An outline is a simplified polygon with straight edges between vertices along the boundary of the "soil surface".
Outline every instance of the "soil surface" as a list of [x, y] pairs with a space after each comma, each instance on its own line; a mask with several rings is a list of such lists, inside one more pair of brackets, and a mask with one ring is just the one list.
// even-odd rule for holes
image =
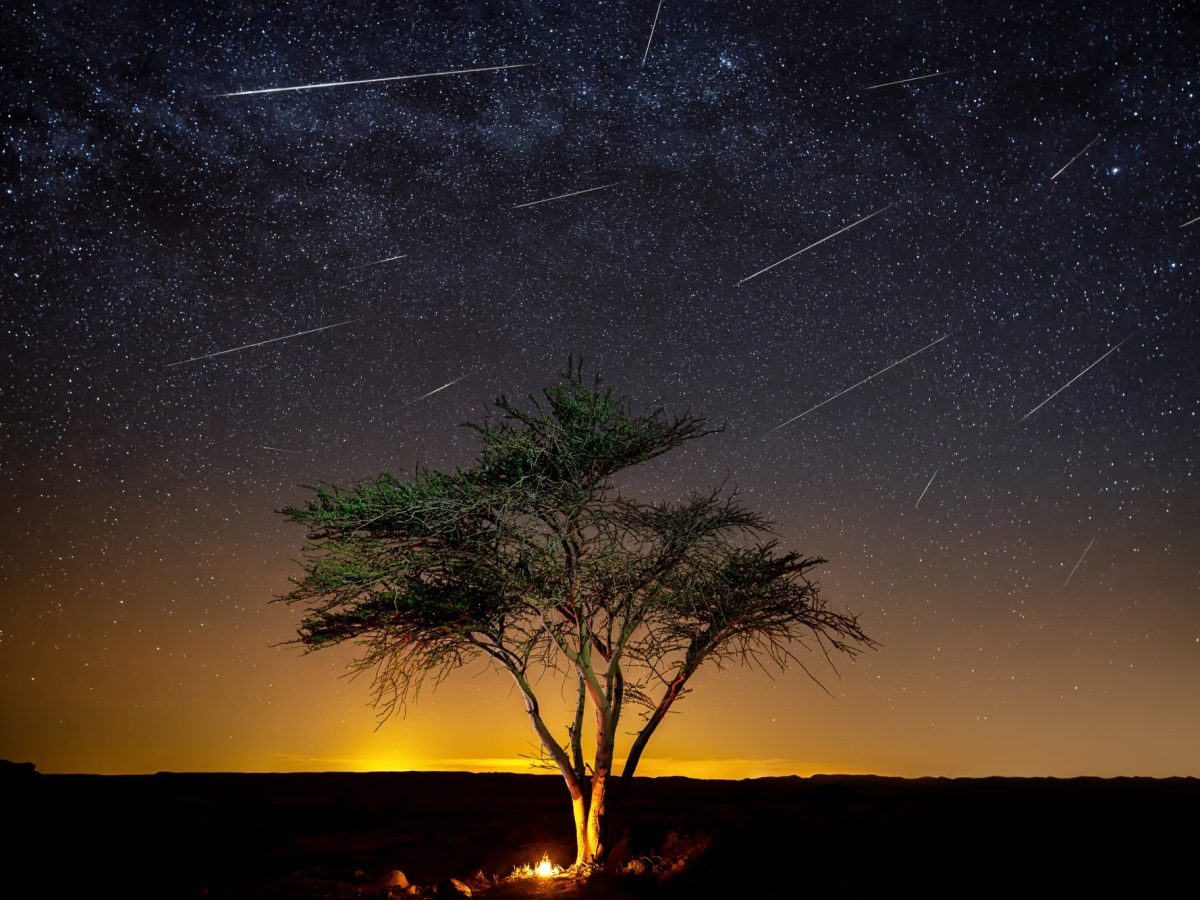
[[561, 865], [573, 860], [572, 829], [564, 786], [555, 776], [435, 773], [323, 774], [161, 774], [150, 776], [43, 775], [20, 771], [2, 775], [7, 826], [6, 876], [21, 897], [389, 898], [407, 896], [404, 887], [384, 884], [396, 869], [424, 896], [462, 896], [451, 877], [485, 897], [742, 898], [798, 897], [1169, 896], [1195, 880], [1195, 839], [1200, 833], [1200, 779], [897, 779], [861, 776], [702, 781], [679, 778], [639, 779], [631, 786], [614, 827], [631, 874], [600, 873], [585, 883], [564, 879], [495, 883], [519, 864], [537, 862], [545, 851]]

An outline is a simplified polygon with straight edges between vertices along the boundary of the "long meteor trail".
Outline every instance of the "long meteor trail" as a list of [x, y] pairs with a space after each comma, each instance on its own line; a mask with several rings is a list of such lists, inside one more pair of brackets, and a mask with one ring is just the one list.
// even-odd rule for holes
[[1054, 180], [1089, 149], [1101, 138], [1099, 134], [1063, 166], [1050, 177], [1049, 182]]
[[1078, 560], [1060, 589], [1061, 590], [1065, 589], [1095, 542], [1097, 537], [1093, 537], [1092, 541], [1088, 545]]
[[351, 271], [358, 269], [369, 267], [401, 259], [406, 258], [407, 254], [401, 254], [399, 255], [358, 265], [350, 267]]
[[894, 202], [887, 206], [869, 214], [823, 238], [768, 266], [737, 282], [740, 285], [800, 255], [834, 237], [851, 229], [873, 217], [895, 206]]
[[864, 87], [863, 90], [873, 90], [879, 88], [921, 80], [928, 79], [951, 73], [956, 70], [945, 70], [934, 73], [911, 77], [889, 82], [872, 85]]
[[641, 65], [644, 67], [649, 51], [661, 9], [663, 4], [663, 0], [659, 0], [654, 18], [645, 49]]
[[510, 208], [515, 209], [528, 207], [561, 199], [576, 196], [606, 189], [623, 183], [623, 181], [619, 181], [599, 186], [580, 190], [579, 190], [516, 205]]
[[831, 396], [798, 415], [769, 430], [764, 437], [809, 414], [830, 402], [840, 397], [906, 361], [920, 354], [949, 337], [948, 333], [921, 348], [905, 357], [890, 364], [857, 383]]
[[938, 473], [939, 469], [935, 469], [935, 470], [921, 494], [916, 501], [914, 508], [919, 508], [919, 505], [928, 491]]
[[405, 406], [407, 407], [450, 387], [460, 382], [483, 368], [481, 365], [461, 376], [408, 402]]
[[536, 64], [523, 63], [497, 66], [462, 69], [364, 79], [317, 83], [302, 85], [250, 90], [218, 94], [212, 96], [220, 98], [245, 96], [305, 90], [310, 90], [334, 87], [430, 78], [462, 74], [497, 71], [531, 66]]
[[1036, 412], [1052, 399], [1076, 381], [1104, 359], [1137, 334], [1141, 329], [1139, 328], [1113, 346], [1069, 381], [1063, 385], [1023, 416], [1020, 421], [1024, 421]]
[[257, 347], [276, 342], [344, 326], [362, 320], [359, 318], [349, 320], [308, 330], [269, 339], [233, 348], [218, 351], [167, 364], [164, 367], [171, 367]]

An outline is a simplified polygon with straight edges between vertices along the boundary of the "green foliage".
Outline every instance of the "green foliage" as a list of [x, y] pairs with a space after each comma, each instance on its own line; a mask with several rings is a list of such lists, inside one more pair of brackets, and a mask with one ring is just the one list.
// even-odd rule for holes
[[474, 656], [483, 653], [514, 676], [543, 731], [527, 676], [531, 667], [562, 667], [577, 672], [583, 689], [615, 725], [623, 698], [653, 711], [643, 741], [704, 660], [787, 664], [806, 635], [821, 647], [851, 654], [870, 643], [853, 617], [828, 610], [806, 573], [825, 560], [778, 551], [774, 542], [761, 540], [769, 524], [718, 491], [691, 496], [680, 502], [640, 502], [619, 495], [613, 476], [714, 431], [704, 419], [687, 414], [671, 418], [658, 409], [638, 414], [597, 379], [588, 384], [579, 368], [569, 366], [561, 381], [522, 405], [500, 396], [495, 417], [470, 425], [481, 439], [477, 463], [448, 473], [418, 468], [407, 481], [387, 474], [346, 487], [319, 484], [303, 505], [281, 511], [308, 532], [303, 574], [283, 600], [305, 606], [296, 641], [311, 651], [349, 641], [358, 645], [357, 668], [374, 673], [377, 703], [384, 717], [431, 676], [435, 681]]
[[529, 397], [531, 408], [526, 411], [502, 395], [495, 403], [502, 414], [498, 420], [469, 425], [482, 436], [479, 466], [473, 473], [490, 484], [527, 487], [532, 494], [548, 494], [561, 503], [582, 503], [620, 470], [652, 459], [689, 440], [707, 433], [704, 420], [687, 415], [670, 421], [658, 410], [642, 415], [632, 415], [627, 401], [617, 397], [597, 379], [589, 387], [579, 369], [567, 369], [563, 384], [544, 389], [542, 398]]

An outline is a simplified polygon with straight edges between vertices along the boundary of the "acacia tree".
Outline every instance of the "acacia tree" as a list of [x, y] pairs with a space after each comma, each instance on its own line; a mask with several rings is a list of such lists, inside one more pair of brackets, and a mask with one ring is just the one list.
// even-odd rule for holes
[[[476, 464], [449, 473], [418, 468], [407, 481], [386, 474], [345, 488], [321, 484], [302, 506], [281, 511], [308, 530], [302, 574], [282, 600], [305, 607], [297, 641], [309, 651], [349, 641], [359, 646], [354, 668], [373, 676], [373, 702], [384, 719], [429, 683], [435, 684], [475, 657], [487, 657], [514, 680], [544, 755], [562, 775], [572, 801], [578, 867], [603, 860], [609, 791], [623, 712], [632, 705], [641, 713], [620, 774], [622, 784], [632, 778], [647, 744], [702, 664], [750, 663], [768, 667], [806, 666], [798, 651], [854, 654], [872, 645], [855, 616], [829, 609], [809, 573], [826, 560], [779, 550], [766, 521], [717, 489], [675, 503], [638, 501], [622, 495], [615, 482], [618, 474], [716, 430], [691, 413], [670, 418], [660, 408], [634, 415], [628, 402], [570, 365], [560, 382], [522, 406], [502, 396], [496, 402], [498, 415], [472, 425], [482, 443]], [[577, 700], [563, 745], [545, 721], [537, 691], [547, 671], [574, 679]], [[585, 764], [584, 725], [589, 707], [594, 719], [594, 756]]]

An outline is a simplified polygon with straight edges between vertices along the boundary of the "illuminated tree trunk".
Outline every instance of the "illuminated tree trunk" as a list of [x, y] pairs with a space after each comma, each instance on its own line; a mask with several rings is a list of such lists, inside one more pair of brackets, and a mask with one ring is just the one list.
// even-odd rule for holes
[[[576, 853], [575, 866], [590, 866], [601, 862], [607, 849], [606, 838], [609, 779], [611, 775], [615, 735], [615, 724], [612, 717], [612, 708], [606, 704], [606, 708], [596, 707], [597, 744], [589, 790], [585, 790], [585, 779], [572, 777], [574, 772], [569, 775], [564, 766], [560, 764], [571, 795], [576, 839]], [[580, 723], [578, 716], [574, 728], [578, 729]], [[560, 749], [559, 753], [565, 761], [565, 756]], [[573, 737], [579, 732], [573, 731]]]
[[577, 851], [575, 865], [593, 865], [599, 863], [607, 849], [606, 842], [607, 808], [610, 771], [597, 768], [592, 775], [590, 793], [580, 791], [577, 795], [572, 789], [572, 806], [575, 828]]
[[587, 861], [595, 863], [601, 860], [606, 849], [607, 794], [609, 770], [597, 768], [593, 774], [591, 782], [591, 794], [587, 820], [586, 843]]
[[586, 862], [595, 863], [602, 861], [607, 848], [607, 789], [612, 767], [615, 737], [615, 723], [610, 705], [606, 710], [596, 706], [597, 745], [591, 780], [591, 791], [588, 812], [586, 836]]
[[541, 716], [538, 701], [523, 673], [509, 669], [522, 693], [529, 719], [545, 750], [558, 766], [570, 795], [575, 826], [577, 850], [576, 865], [594, 862], [595, 854], [590, 850], [589, 833], [588, 798], [570, 760], [562, 749], [553, 739]]
[[588, 835], [587, 831], [588, 817], [586, 798], [582, 791], [572, 791], [572, 807], [574, 819], [577, 854], [575, 861], [575, 866], [591, 863], [592, 858], [588, 851]]

